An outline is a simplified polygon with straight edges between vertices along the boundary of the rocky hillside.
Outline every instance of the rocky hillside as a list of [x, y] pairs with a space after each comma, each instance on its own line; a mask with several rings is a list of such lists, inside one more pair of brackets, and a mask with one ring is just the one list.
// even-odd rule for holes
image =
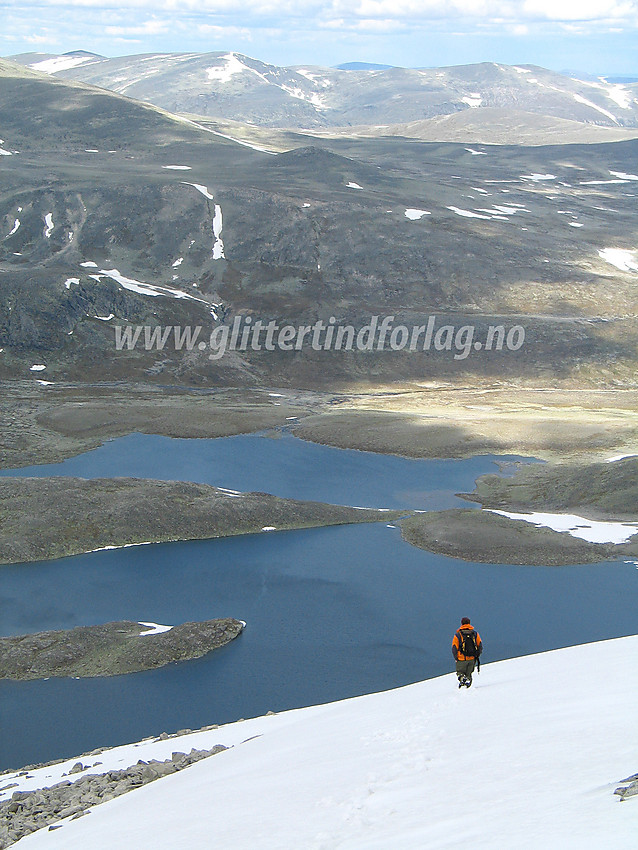
[[[234, 139], [123, 96], [5, 63], [0, 67], [0, 171], [0, 376], [42, 382], [132, 379], [195, 384], [335, 386], [364, 381], [451, 379], [537, 381], [539, 376], [573, 385], [634, 385], [637, 252], [634, 202], [638, 141], [586, 145], [523, 147], [425, 143], [398, 137], [365, 139], [288, 136], [291, 148], [275, 155], [243, 139]], [[308, 339], [298, 347], [235, 351], [213, 360], [208, 342], [212, 329], [247, 318], [297, 327], [321, 321], [361, 329], [377, 314], [407, 328], [423, 326], [434, 313], [439, 327], [475, 326], [475, 341], [461, 350], [447, 331], [426, 351], [385, 347], [366, 350], [325, 350]], [[190, 350], [173, 337], [159, 345], [156, 337], [116, 351], [116, 326], [200, 327], [202, 334]], [[490, 326], [525, 327], [525, 347], [518, 351], [483, 350]]]

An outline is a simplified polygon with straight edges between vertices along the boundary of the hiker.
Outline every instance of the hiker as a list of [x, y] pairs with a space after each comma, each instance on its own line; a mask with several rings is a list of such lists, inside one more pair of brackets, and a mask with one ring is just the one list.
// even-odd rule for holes
[[452, 644], [452, 650], [456, 665], [456, 672], [460, 687], [470, 687], [472, 683], [472, 675], [476, 663], [480, 664], [479, 657], [482, 651], [482, 643], [480, 635], [472, 626], [469, 618], [463, 617], [461, 621], [461, 626], [454, 636]]

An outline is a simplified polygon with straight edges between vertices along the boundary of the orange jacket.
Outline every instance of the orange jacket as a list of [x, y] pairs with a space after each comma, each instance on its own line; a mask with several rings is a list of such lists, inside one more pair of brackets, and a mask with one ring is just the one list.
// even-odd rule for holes
[[458, 632], [464, 630], [469, 630], [475, 632], [477, 646], [479, 656], [482, 650], [482, 642], [479, 633], [475, 630], [471, 624], [466, 624], [461, 626], [459, 630], [455, 634], [452, 643], [452, 650], [455, 660], [463, 661], [474, 656], [467, 656], [459, 651], [460, 647]]

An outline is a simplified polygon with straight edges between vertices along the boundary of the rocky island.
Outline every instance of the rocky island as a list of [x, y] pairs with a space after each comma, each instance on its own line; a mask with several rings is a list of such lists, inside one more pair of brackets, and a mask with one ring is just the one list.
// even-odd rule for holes
[[[618, 557], [638, 557], [638, 457], [627, 457], [604, 463], [536, 464], [520, 466], [514, 476], [486, 475], [477, 479], [475, 490], [470, 494], [459, 494], [465, 499], [480, 503], [485, 510], [459, 509], [418, 514], [405, 519], [401, 524], [404, 539], [420, 548], [469, 561], [550, 566], [568, 564], [600, 562]], [[587, 526], [598, 527], [599, 534], [582, 535]], [[571, 525], [571, 531], [581, 530], [581, 534], [573, 537], [566, 529]], [[566, 530], [554, 529], [557, 519]]]
[[593, 543], [547, 527], [539, 527], [529, 522], [516, 520], [485, 510], [455, 509], [414, 515], [401, 522], [402, 537], [414, 546], [453, 558], [483, 563], [547, 566], [593, 563], [611, 560], [619, 556], [638, 557], [638, 543], [617, 544], [609, 543]]
[[166, 627], [153, 624], [124, 621], [75, 628], [70, 630], [46, 631], [28, 635], [0, 638], [0, 679], [29, 680], [51, 677], [88, 677], [111, 676], [153, 669], [172, 663], [197, 658], [229, 643], [241, 633], [245, 625], [241, 620], [224, 618]]

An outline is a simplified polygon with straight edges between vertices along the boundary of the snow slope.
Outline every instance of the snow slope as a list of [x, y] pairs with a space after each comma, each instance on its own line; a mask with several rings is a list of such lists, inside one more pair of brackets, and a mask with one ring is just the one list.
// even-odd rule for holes
[[636, 689], [626, 661], [638, 654], [638, 635], [485, 665], [471, 690], [458, 691], [453, 674], [391, 691], [227, 725], [218, 729], [129, 749], [128, 758], [150, 758], [149, 746], [171, 751], [221, 742], [232, 749], [93, 809], [90, 816], [68, 822], [52, 832], [44, 830], [22, 839], [15, 847], [111, 850], [114, 846], [188, 850], [231, 846], [237, 850], [366, 850], [440, 850], [450, 848], [541, 850], [634, 846], [638, 822], [638, 798], [621, 802], [612, 792], [622, 779], [638, 771], [634, 712]]

